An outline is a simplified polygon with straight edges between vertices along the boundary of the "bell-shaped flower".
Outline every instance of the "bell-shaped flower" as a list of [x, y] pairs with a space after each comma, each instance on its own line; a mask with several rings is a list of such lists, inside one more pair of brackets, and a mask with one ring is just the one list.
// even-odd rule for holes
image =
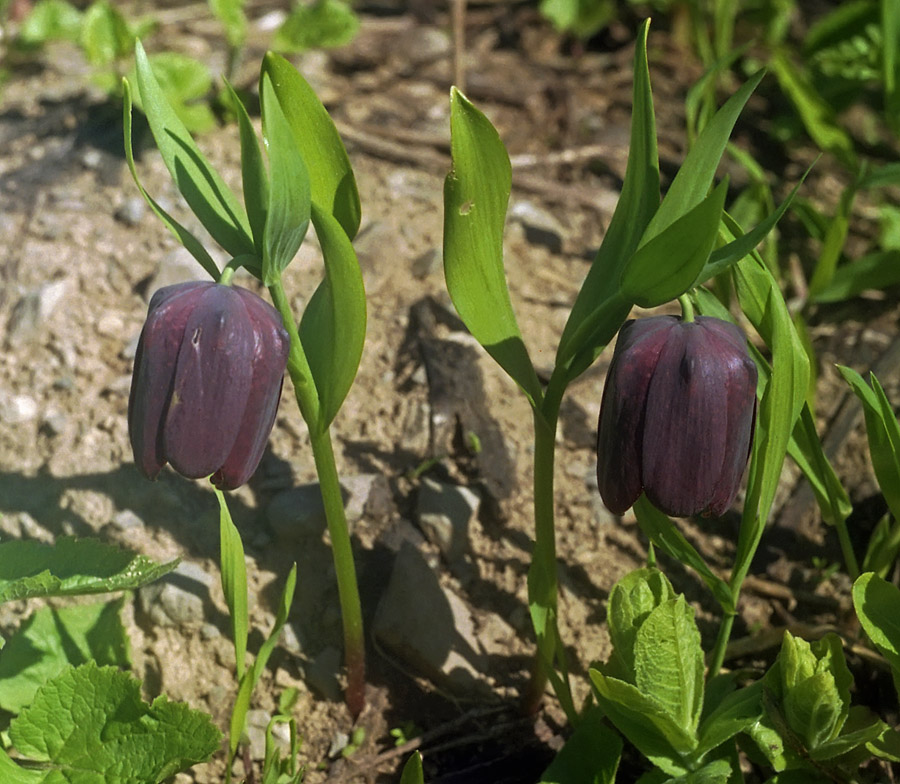
[[672, 516], [684, 517], [699, 513], [721, 516], [732, 504], [748, 460], [755, 422], [757, 369], [749, 355], [745, 337], [737, 326], [722, 320], [700, 316], [688, 323], [670, 315], [627, 321], [620, 331], [602, 397], [598, 431], [598, 483], [602, 500], [613, 513], [622, 514], [644, 493], [657, 508]]
[[144, 475], [154, 480], [167, 462], [181, 475], [192, 478], [210, 476], [217, 487], [230, 490], [246, 482], [258, 466], [274, 423], [291, 341], [278, 312], [255, 294], [239, 287], [208, 282], [190, 282], [164, 287], [153, 295], [138, 345], [129, 402], [128, 425], [135, 462]]

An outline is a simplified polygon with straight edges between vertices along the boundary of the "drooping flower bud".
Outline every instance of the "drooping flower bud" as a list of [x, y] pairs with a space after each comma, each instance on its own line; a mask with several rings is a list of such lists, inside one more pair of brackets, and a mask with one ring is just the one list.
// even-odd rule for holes
[[598, 483], [602, 500], [612, 513], [623, 514], [644, 491], [651, 502], [666, 514], [683, 517], [699, 513], [720, 516], [733, 502], [748, 460], [755, 421], [757, 369], [748, 352], [745, 338], [738, 327], [722, 320], [701, 316], [688, 323], [670, 315], [627, 321], [619, 333], [602, 398], [598, 430]]
[[144, 475], [153, 480], [167, 462], [181, 475], [194, 479], [210, 475], [217, 488], [234, 489], [247, 481], [259, 464], [276, 416], [289, 348], [289, 336], [276, 309], [246, 289], [209, 282], [190, 282], [164, 287], [153, 294], [138, 345], [129, 402], [128, 423], [135, 463]]

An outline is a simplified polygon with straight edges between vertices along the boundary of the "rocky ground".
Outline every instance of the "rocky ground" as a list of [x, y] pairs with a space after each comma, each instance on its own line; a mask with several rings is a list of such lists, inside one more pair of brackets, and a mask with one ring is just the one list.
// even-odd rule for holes
[[[252, 482], [231, 495], [233, 513], [244, 538], [252, 591], [252, 650], [273, 622], [275, 602], [291, 562], [298, 563], [298, 589], [290, 620], [253, 705], [251, 758], [260, 759], [262, 730], [285, 688], [300, 690], [296, 709], [309, 781], [393, 781], [401, 759], [389, 730], [420, 733], [430, 780], [444, 782], [530, 781], [565, 738], [564, 722], [552, 699], [537, 720], [523, 720], [514, 709], [533, 651], [524, 584], [531, 543], [530, 415], [513, 385], [464, 331], [445, 295], [441, 268], [442, 180], [448, 166], [448, 91], [452, 80], [453, 48], [444, 4], [411, 4], [363, 12], [359, 37], [342, 49], [294, 59], [338, 121], [357, 175], [365, 217], [356, 245], [368, 289], [369, 331], [358, 379], [334, 426], [369, 634], [369, 707], [358, 722], [367, 731], [361, 748], [346, 761], [339, 754], [354, 726], [341, 700], [341, 631], [336, 589], [306, 429], [286, 388], [269, 450]], [[217, 506], [209, 488], [166, 471], [155, 484], [143, 479], [132, 466], [125, 416], [135, 346], [150, 295], [158, 286], [203, 275], [143, 204], [122, 161], [120, 108], [89, 84], [90, 71], [75, 49], [59, 44], [3, 85], [0, 127], [0, 530], [5, 537], [99, 536], [159, 559], [183, 559], [173, 576], [143, 589], [126, 605], [134, 668], [149, 696], [162, 692], [209, 712], [225, 728], [235, 690], [227, 614], [218, 579]], [[532, 358], [548, 370], [570, 306], [611, 214], [624, 171], [630, 110], [632, 25], [616, 25], [596, 48], [575, 53], [524, 4], [471, 3], [467, 33], [467, 95], [494, 120], [513, 157], [514, 183], [505, 249], [511, 294]], [[558, 443], [557, 500], [561, 620], [578, 695], [585, 696], [587, 665], [608, 655], [604, 602], [612, 583], [647, 557], [635, 520], [606, 513], [595, 488], [594, 432], [606, 359], [602, 359], [569, 390]], [[846, 579], [823, 571], [840, 557], [831, 531], [824, 530], [810, 498], [787, 469], [779, 511], [750, 580], [738, 629], [744, 660], [765, 663], [781, 627], [797, 622], [844, 625], [849, 611]], [[820, 357], [820, 422], [859, 511], [861, 543], [879, 515], [857, 412], [831, 368], [836, 360], [863, 370], [877, 366], [890, 394], [898, 395], [896, 299], [879, 295], [819, 313], [811, 329]], [[651, 32], [651, 62], [664, 172], [670, 176], [683, 155], [683, 96], [700, 71], [661, 29]], [[180, 49], [222, 67], [225, 46], [203, 3], [174, 3], [160, 13], [163, 23], [147, 47]], [[138, 168], [146, 188], [188, 225], [196, 225], [145, 137]], [[728, 569], [736, 521], [686, 523], [686, 534], [718, 568]], [[310, 240], [288, 271], [285, 283], [298, 315], [322, 273], [316, 245]], [[233, 185], [240, 178], [237, 128], [227, 125], [200, 138], [199, 145]], [[695, 603], [706, 642], [716, 634], [715, 604], [693, 573], [663, 562], [676, 587]], [[826, 160], [812, 176], [807, 190], [832, 209], [842, 183], [840, 170]], [[781, 191], [792, 185], [814, 154], [803, 148], [778, 151]], [[764, 93], [752, 101], [736, 137], [751, 145], [770, 108]], [[238, 82], [252, 86], [268, 33], [255, 26]], [[221, 782], [222, 762], [217, 759], [177, 778], [178, 782]], [[12, 633], [29, 607], [5, 605], [0, 633]], [[273, 3], [249, 3], [251, 19], [259, 19]]]

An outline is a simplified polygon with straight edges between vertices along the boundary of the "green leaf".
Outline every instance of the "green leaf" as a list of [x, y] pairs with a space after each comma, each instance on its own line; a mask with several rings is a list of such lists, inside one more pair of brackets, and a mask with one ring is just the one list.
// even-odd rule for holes
[[126, 160], [134, 181], [144, 199], [154, 212], [163, 222], [170, 231], [192, 255], [209, 275], [215, 279], [219, 278], [219, 271], [215, 263], [200, 241], [188, 230], [177, 221], [154, 200], [143, 187], [140, 182], [134, 160], [132, 141], [132, 95], [130, 83], [123, 78], [123, 122]]
[[[870, 743], [874, 743], [884, 736], [885, 731], [890, 729], [888, 725], [863, 706], [853, 706], [850, 712], [850, 716], [844, 729], [839, 736], [818, 746], [810, 751], [810, 756], [813, 760], [820, 761], [832, 759], [844, 755]], [[850, 727], [851, 723], [855, 726]]]
[[818, 673], [787, 691], [784, 698], [784, 708], [785, 716], [790, 726], [803, 740], [807, 749], [814, 749], [831, 738], [831, 733], [837, 722], [841, 707], [833, 679], [826, 673]]
[[112, 602], [59, 608], [42, 607], [24, 622], [18, 631], [8, 639], [0, 657], [0, 707], [12, 713], [18, 713], [33, 701], [40, 687], [70, 665], [79, 665], [91, 660], [103, 665], [130, 666], [129, 639], [121, 621], [120, 615], [125, 596]]
[[[162, 92], [177, 116], [191, 133], [203, 133], [215, 127], [216, 121], [207, 99], [212, 87], [212, 78], [208, 65], [178, 52], [159, 52], [148, 56], [148, 60]], [[136, 81], [136, 66], [129, 73], [129, 81]], [[135, 103], [143, 110], [139, 94]]]
[[362, 216], [356, 183], [348, 156], [333, 121], [309, 84], [289, 62], [279, 55], [269, 52], [264, 58], [261, 73], [269, 77], [280, 105], [293, 131], [296, 143], [309, 170], [311, 200], [335, 217], [351, 240], [356, 236]]
[[719, 702], [709, 715], [704, 718], [698, 730], [699, 742], [697, 754], [702, 755], [706, 754], [745, 730], [761, 718], [763, 710], [761, 700], [762, 682], [758, 681], [748, 686], [730, 693]]
[[318, 428], [326, 428], [337, 414], [355, 378], [364, 345], [366, 326], [366, 302], [362, 276], [354, 249], [337, 220], [314, 202], [312, 208], [312, 219], [323, 255], [325, 267], [325, 277], [313, 294], [302, 316], [300, 327], [301, 342], [312, 372], [320, 403]]
[[400, 784], [425, 784], [421, 755], [418, 751], [414, 751], [404, 766], [400, 781]]
[[276, 33], [272, 45], [273, 50], [292, 53], [304, 51], [311, 48], [327, 48], [338, 47], [350, 42], [357, 33], [359, 26], [359, 19], [348, 4], [340, 0], [317, 0], [309, 5], [295, 5], [290, 14]]
[[23, 768], [16, 764], [2, 748], [0, 748], [0, 779], [6, 784], [46, 784], [49, 771], [36, 770]]
[[617, 18], [617, 9], [613, 0], [541, 0], [540, 9], [541, 14], [551, 21], [558, 31], [571, 33], [585, 40], [593, 36]]
[[220, 564], [223, 593], [228, 607], [236, 659], [236, 672], [238, 680], [243, 676], [249, 626], [248, 595], [247, 578], [244, 550], [240, 535], [232, 520], [224, 494], [220, 490], [215, 490], [220, 509]]
[[885, 250], [871, 253], [837, 267], [829, 283], [811, 297], [812, 301], [818, 303], [831, 303], [843, 301], [854, 297], [867, 290], [883, 290], [900, 284], [900, 250]]
[[177, 560], [164, 564], [159, 564], [144, 556], [92, 539], [76, 539], [64, 536], [51, 545], [31, 540], [12, 540], [0, 543], [0, 602], [39, 597], [84, 595], [134, 589], [159, 578], [175, 569], [178, 564]]
[[631, 308], [631, 303], [621, 301], [600, 324], [592, 314], [617, 295], [619, 281], [625, 264], [635, 251], [645, 229], [659, 205], [659, 169], [655, 120], [647, 57], [648, 20], [644, 22], [637, 37], [635, 48], [630, 146], [624, 182], [614, 213], [601, 245], [575, 300], [560, 341], [557, 354], [557, 365], [563, 365], [579, 354], [579, 361], [574, 362], [568, 378], [572, 379], [590, 366], [616, 332]]
[[237, 49], [243, 45], [246, 35], [247, 20], [243, 10], [244, 0], [209, 0], [209, 6], [213, 13], [224, 26], [226, 39], [230, 48]]
[[834, 122], [831, 109], [803, 72], [790, 60], [786, 52], [780, 49], [774, 53], [770, 60], [770, 64], [782, 90], [793, 104], [805, 128], [816, 145], [821, 149], [832, 153], [845, 164], [852, 166], [856, 158], [852, 140], [848, 134]]
[[10, 724], [10, 737], [18, 752], [31, 759], [51, 766], [41, 781], [51, 784], [70, 782], [81, 784], [157, 784], [197, 763], [207, 760], [217, 750], [221, 735], [207, 715], [160, 696], [149, 705], [140, 699], [140, 682], [114, 668], [88, 663], [76, 668], [68, 668], [40, 689], [33, 704]]
[[900, 553], [900, 522], [894, 520], [888, 511], [878, 522], [870, 535], [862, 565], [862, 571], [872, 571], [882, 577], [886, 577], [889, 570]]
[[704, 681], [704, 664], [699, 632], [694, 621], [694, 610], [686, 602], [683, 595], [655, 607], [637, 631], [634, 648], [635, 687], [662, 707], [688, 735], [695, 735], [703, 703]]
[[653, 610], [661, 604], [675, 598], [675, 594], [670, 582], [662, 572], [652, 566], [629, 572], [615, 584], [609, 594], [607, 614], [607, 623], [616, 658], [624, 668], [629, 682], [634, 682], [634, 643], [639, 628]]
[[162, 90], [140, 41], [135, 44], [137, 81], [142, 104], [161, 155], [179, 190], [197, 217], [214, 239], [232, 256], [253, 254], [254, 247], [247, 215], [236, 197], [202, 154], [182, 121], [173, 109]]
[[752, 77], [723, 105], [706, 126], [686, 156], [661, 204], [643, 235], [641, 242], [645, 243], [662, 232], [667, 227], [699, 205], [707, 197], [716, 171], [735, 123], [748, 99], [762, 78], [763, 73], [759, 72]]
[[590, 677], [597, 691], [598, 702], [604, 713], [614, 725], [640, 752], [670, 776], [681, 775], [687, 771], [684, 755], [689, 754], [697, 747], [696, 738], [685, 732], [665, 710], [652, 699], [642, 694], [635, 686], [605, 675], [597, 669], [590, 669]]
[[900, 520], [900, 425], [890, 403], [880, 383], [874, 374], [870, 374], [871, 389], [860, 375], [850, 368], [843, 366], [837, 366], [840, 372], [863, 405], [869, 448], [872, 464], [880, 489], [895, 519]]
[[900, 674], [900, 588], [870, 572], [860, 576], [853, 585], [852, 596], [855, 610], [862, 626], [871, 641], [888, 661], [895, 674]]
[[725, 612], [734, 612], [734, 601], [730, 588], [724, 580], [713, 573], [702, 557], [678, 529], [668, 516], [656, 509], [642, 494], [633, 507], [641, 528], [653, 544], [671, 556], [694, 569], [705, 582]]
[[677, 218], [658, 233], [651, 233], [652, 225], [648, 228], [649, 240], [642, 240], [638, 249], [627, 263], [620, 284], [623, 295], [641, 307], [652, 308], [677, 298], [694, 285], [709, 257], [717, 236], [727, 190], [727, 179], [721, 182], [710, 195], [689, 211]]
[[104, 0], [100, 0], [89, 7], [83, 17], [80, 40], [82, 48], [89, 63], [99, 66], [107, 66], [130, 54], [135, 38], [123, 14]]
[[448, 290], [455, 307], [471, 333], [521, 388], [535, 407], [542, 398], [541, 387], [522, 338], [511, 304], [503, 267], [503, 231], [511, 184], [511, 167], [505, 147], [488, 119], [456, 89], [451, 89], [451, 146], [453, 166], [444, 183], [444, 268]]
[[681, 776], [674, 778], [668, 780], [666, 784], [726, 784], [729, 780], [733, 773], [731, 762], [723, 759], [719, 759], [711, 762], [697, 770], [691, 771]]
[[265, 286], [272, 285], [295, 256], [307, 232], [310, 220], [311, 201], [309, 174], [302, 154], [272, 86], [271, 78], [263, 71], [260, 80], [260, 91], [263, 121], [263, 132], [266, 139], [270, 166], [269, 191], [267, 201], [267, 212], [263, 234], [262, 279]]
[[572, 734], [544, 772], [540, 780], [540, 784], [614, 784], [623, 746], [622, 741], [618, 734], [605, 725], [603, 711], [595, 705], [584, 715]]
[[17, 37], [18, 42], [27, 46], [38, 46], [48, 41], [60, 39], [77, 41], [80, 35], [82, 20], [82, 12], [72, 4], [63, 0], [40, 0], [34, 6], [23, 22]]

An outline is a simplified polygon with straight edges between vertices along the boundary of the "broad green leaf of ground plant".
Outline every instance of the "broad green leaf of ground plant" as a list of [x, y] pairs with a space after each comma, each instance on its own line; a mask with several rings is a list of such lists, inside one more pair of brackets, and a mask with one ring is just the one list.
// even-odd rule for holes
[[444, 268], [448, 290], [455, 307], [470, 332], [524, 392], [533, 406], [538, 406], [542, 396], [541, 387], [521, 335], [510, 300], [503, 265], [503, 232], [511, 184], [511, 167], [506, 149], [488, 118], [456, 89], [451, 89], [451, 140], [452, 168], [444, 183]]
[[702, 557], [678, 529], [668, 516], [658, 510], [648, 500], [643, 493], [633, 507], [642, 530], [652, 543], [674, 558], [694, 569], [705, 582], [725, 612], [734, 612], [734, 603], [729, 586], [725, 581], [713, 573]]
[[311, 48], [329, 48], [338, 47], [350, 42], [359, 30], [359, 20], [349, 4], [340, 0], [318, 0], [310, 4], [296, 4], [285, 21], [276, 33], [272, 46], [275, 50], [285, 52], [301, 52]]
[[694, 611], [685, 601], [682, 595], [656, 606], [637, 630], [634, 648], [635, 685], [641, 693], [652, 699], [664, 709], [688, 735], [695, 735], [703, 703], [704, 683], [704, 664], [699, 632], [694, 621]]
[[603, 712], [617, 729], [646, 757], [658, 767], [671, 776], [677, 776], [688, 772], [686, 758], [697, 746], [696, 738], [684, 731], [662, 706], [642, 693], [632, 684], [607, 676], [597, 669], [590, 669], [590, 676], [597, 693], [598, 702]]
[[320, 403], [318, 423], [307, 423], [312, 427], [326, 428], [336, 416], [356, 376], [364, 345], [366, 328], [366, 300], [361, 270], [352, 244], [336, 218], [318, 204], [312, 203], [312, 220], [324, 259], [325, 277], [312, 295], [303, 314], [300, 325], [300, 337], [314, 380]]
[[26, 46], [39, 46], [48, 41], [62, 39], [73, 41], [77, 41], [80, 34], [82, 19], [82, 12], [72, 4], [63, 0], [39, 0], [34, 6], [23, 22], [17, 37], [18, 42]]
[[261, 73], [269, 78], [284, 114], [293, 131], [295, 141], [309, 170], [311, 201], [333, 215], [351, 240], [356, 236], [362, 216], [356, 181], [346, 151], [331, 117], [311, 87], [302, 76], [289, 62], [279, 55], [269, 52], [264, 58]]
[[568, 375], [570, 381], [590, 366], [612, 337], [628, 314], [632, 303], [620, 302], [613, 308], [598, 313], [605, 303], [618, 295], [618, 283], [625, 264], [637, 247], [642, 234], [659, 205], [659, 169], [655, 120], [647, 57], [647, 38], [650, 22], [645, 20], [637, 37], [635, 48], [630, 146], [624, 182], [614, 213], [600, 247], [577, 296], [564, 329], [558, 348], [557, 365], [565, 364], [577, 355]]
[[141, 194], [153, 211], [170, 231], [182, 244], [212, 278], [218, 279], [220, 272], [212, 258], [203, 245], [193, 234], [176, 220], [153, 199], [140, 183], [134, 159], [132, 139], [132, 93], [130, 84], [127, 80], [123, 80], [123, 123], [126, 160], [134, 181]]
[[541, 0], [540, 9], [541, 14], [551, 21], [558, 31], [571, 33], [585, 40], [589, 38], [617, 19], [617, 9], [614, 0]]
[[134, 589], [159, 578], [176, 568], [178, 560], [159, 564], [144, 556], [92, 539], [77, 539], [64, 536], [51, 545], [31, 540], [12, 540], [0, 543], [0, 603], [13, 600], [41, 597], [80, 595]]
[[[10, 758], [6, 751], [0, 749], [0, 780], [7, 784], [46, 784], [49, 776], [51, 772], [45, 770], [33, 769], [27, 769], [20, 766]], [[56, 775], [56, 770], [51, 774]]]
[[182, 121], [176, 114], [161, 88], [141, 43], [137, 40], [135, 48], [137, 83], [143, 107], [155, 140], [164, 161], [179, 190], [197, 217], [213, 238], [232, 256], [253, 254], [254, 246], [246, 212], [234, 194], [202, 154]]
[[9, 734], [16, 751], [30, 760], [50, 766], [39, 781], [43, 784], [105, 784], [113, 781], [117, 784], [157, 784], [197, 763], [207, 760], [217, 750], [221, 735], [207, 715], [160, 696], [149, 705], [140, 698], [140, 682], [115, 668], [88, 663], [76, 668], [68, 668], [40, 689], [32, 705], [11, 722]]
[[630, 682], [634, 681], [634, 645], [638, 630], [649, 615], [658, 605], [675, 598], [675, 593], [668, 579], [660, 570], [651, 567], [631, 571], [617, 582], [610, 591], [607, 608], [607, 624], [613, 648], [614, 659], [623, 672], [611, 671], [609, 667], [605, 668], [609, 674]]
[[701, 723], [698, 730], [699, 744], [696, 752], [698, 756], [706, 755], [747, 728], [762, 716], [761, 694], [763, 686], [760, 680], [748, 686], [734, 691], [724, 697]]
[[421, 755], [418, 751], [414, 751], [404, 766], [400, 781], [400, 784], [424, 784], [424, 775], [422, 765], [422, 759]]
[[870, 571], [860, 576], [853, 585], [852, 594], [855, 611], [864, 630], [872, 642], [890, 664], [894, 675], [895, 684], [900, 683], [900, 589]]
[[623, 744], [619, 735], [605, 724], [602, 710], [595, 705], [584, 715], [572, 734], [544, 772], [540, 780], [540, 784], [614, 784]]
[[135, 36], [121, 11], [103, 0], [92, 4], [85, 12], [82, 22], [80, 44], [89, 63], [98, 66], [106, 66], [130, 54], [134, 44]]
[[891, 404], [875, 374], [870, 373], [871, 388], [860, 375], [849, 367], [837, 366], [840, 372], [863, 405], [870, 454], [874, 471], [881, 491], [895, 519], [900, 519], [900, 426]]
[[244, 550], [240, 535], [232, 520], [224, 494], [217, 489], [216, 494], [220, 509], [220, 567], [223, 592], [228, 608], [236, 660], [236, 673], [238, 681], [244, 676], [249, 623], [247, 575]]
[[721, 182], [712, 193], [692, 209], [679, 217], [650, 239], [642, 242], [625, 267], [620, 284], [623, 297], [643, 308], [656, 307], [679, 297], [693, 285], [707, 261], [717, 236], [728, 184], [727, 178]]
[[227, 42], [230, 48], [235, 49], [242, 47], [246, 36], [247, 20], [243, 8], [245, 0], [208, 0], [210, 9], [223, 25]]
[[309, 173], [302, 154], [272, 86], [271, 78], [263, 71], [259, 84], [264, 134], [270, 164], [269, 189], [262, 245], [262, 281], [265, 286], [272, 285], [295, 256], [308, 230], [310, 219], [311, 202]]
[[17, 713], [30, 704], [39, 688], [70, 665], [79, 665], [92, 660], [100, 665], [130, 666], [129, 640], [120, 618], [124, 596], [112, 602], [59, 608], [43, 607], [26, 619], [18, 631], [7, 640], [0, 659], [0, 707], [12, 713]]

